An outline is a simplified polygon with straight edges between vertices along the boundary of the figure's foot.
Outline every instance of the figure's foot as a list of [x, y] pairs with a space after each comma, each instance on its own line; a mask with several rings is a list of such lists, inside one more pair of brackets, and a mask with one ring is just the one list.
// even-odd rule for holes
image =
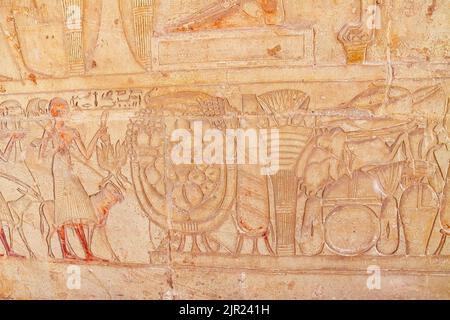
[[79, 256], [78, 258], [77, 256], [70, 253], [64, 253], [63, 256], [63, 260], [79, 260]]
[[26, 259], [26, 257], [22, 255], [20, 255], [12, 251], [11, 251], [7, 253], [7, 256], [10, 257], [15, 258]]

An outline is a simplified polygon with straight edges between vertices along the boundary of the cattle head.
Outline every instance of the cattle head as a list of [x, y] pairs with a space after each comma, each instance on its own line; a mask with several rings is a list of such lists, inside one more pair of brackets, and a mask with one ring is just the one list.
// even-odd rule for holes
[[111, 205], [116, 205], [114, 204], [120, 203], [124, 200], [124, 196], [122, 192], [119, 187], [115, 184], [113, 182], [109, 181], [101, 187], [101, 191], [103, 195], [108, 201]]

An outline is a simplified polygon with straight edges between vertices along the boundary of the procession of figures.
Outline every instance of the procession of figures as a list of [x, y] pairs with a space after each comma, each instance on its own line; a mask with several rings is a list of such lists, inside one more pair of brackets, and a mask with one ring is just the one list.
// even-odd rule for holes
[[[115, 237], [114, 231], [108, 229], [108, 218], [123, 201], [131, 201], [149, 220], [150, 252], [162, 252], [170, 247], [172, 252], [206, 255], [314, 256], [319, 255], [357, 256], [362, 255], [395, 255], [412, 256], [441, 255], [450, 234], [450, 206], [449, 140], [446, 120], [448, 103], [440, 85], [427, 86], [412, 92], [406, 88], [373, 84], [349, 101], [329, 109], [310, 110], [310, 95], [300, 90], [287, 89], [242, 96], [244, 111], [240, 112], [226, 99], [199, 92], [185, 91], [156, 95], [151, 90], [136, 97], [137, 104], [128, 105], [133, 114], [127, 119], [120, 119], [128, 125], [115, 142], [111, 136], [114, 109], [105, 106], [100, 113], [92, 114], [76, 105], [72, 98], [31, 98], [25, 106], [11, 99], [0, 102], [1, 144], [0, 237], [6, 256], [36, 258], [35, 249], [23, 227], [28, 214], [39, 215], [39, 229], [50, 259], [98, 261], [120, 261], [109, 240]], [[195, 121], [201, 121], [205, 127], [221, 130], [228, 128], [276, 128], [279, 132], [279, 170], [271, 175], [261, 175], [259, 165], [199, 164], [174, 164], [169, 155], [174, 146], [169, 133], [180, 128], [192, 132]], [[80, 131], [71, 116], [88, 112], [89, 127], [95, 127], [93, 134]], [[86, 177], [79, 174], [79, 165], [91, 173], [90, 181], [95, 180], [98, 187], [95, 192], [88, 192]], [[224, 243], [231, 233], [221, 234], [220, 227], [232, 221], [232, 246]], [[92, 246], [100, 241], [109, 254], [97, 255]], [[164, 235], [158, 240], [154, 239], [155, 229]], [[436, 234], [439, 242], [431, 245], [430, 240]], [[18, 241], [25, 250], [16, 250], [14, 246]], [[89, 95], [95, 101], [103, 93]], [[59, 250], [55, 252], [55, 241]]]

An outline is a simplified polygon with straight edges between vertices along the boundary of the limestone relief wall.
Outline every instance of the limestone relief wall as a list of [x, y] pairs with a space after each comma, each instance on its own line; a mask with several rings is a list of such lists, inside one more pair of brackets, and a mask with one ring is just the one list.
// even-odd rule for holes
[[[450, 10], [446, 0], [102, 0], [0, 0], [0, 253], [0, 297], [18, 299], [90, 298], [111, 299], [288, 299], [450, 298], [450, 205], [449, 32]], [[75, 275], [79, 280], [73, 288], [67, 278]]]

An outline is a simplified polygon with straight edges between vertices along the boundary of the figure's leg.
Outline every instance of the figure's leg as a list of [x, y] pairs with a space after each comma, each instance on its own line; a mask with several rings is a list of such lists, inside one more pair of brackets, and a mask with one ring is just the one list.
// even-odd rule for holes
[[[73, 248], [69, 240], [67, 242], [67, 247], [70, 253], [73, 255], [77, 257], [77, 259], [80, 259]], [[76, 235], [76, 233], [74, 229], [75, 228], [71, 228], [69, 229], [72, 233], [72, 235]], [[68, 234], [67, 237], [68, 239]]]
[[3, 226], [0, 225], [0, 239], [5, 249], [7, 256], [12, 257], [17, 257], [24, 258], [24, 257], [15, 253], [14, 252], [11, 248], [7, 241], [6, 235], [4, 231]]
[[88, 261], [105, 261], [105, 260], [98, 258], [94, 256], [87, 241], [83, 226], [82, 224], [76, 224], [74, 228], [82, 245], [83, 249], [85, 253], [85, 260]]
[[66, 236], [65, 227], [64, 225], [59, 227], [57, 231], [61, 247], [63, 258], [64, 259], [75, 260], [78, 258], [70, 252], [67, 246], [67, 241]]

